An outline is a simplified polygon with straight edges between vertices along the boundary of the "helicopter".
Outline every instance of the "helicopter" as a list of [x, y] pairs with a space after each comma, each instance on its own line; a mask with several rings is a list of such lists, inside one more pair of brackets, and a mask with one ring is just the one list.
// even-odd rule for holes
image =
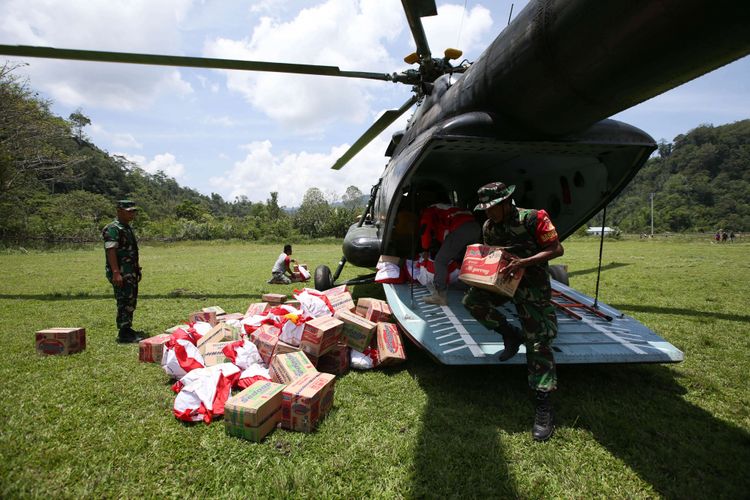
[[[343, 240], [343, 255], [334, 273], [324, 264], [315, 270], [315, 287], [322, 290], [334, 287], [346, 263], [362, 268], [374, 268], [381, 255], [409, 258], [415, 255], [416, 224], [402, 222], [419, 210], [414, 195], [421, 185], [438, 186], [448, 194], [453, 205], [468, 208], [475, 206], [477, 187], [496, 180], [517, 186], [514, 197], [519, 205], [547, 209], [562, 241], [611, 202], [637, 173], [658, 145], [650, 135], [635, 127], [608, 117], [750, 53], [750, 37], [746, 36], [750, 9], [737, 1], [673, 0], [646, 2], [579, 0], [536, 0], [529, 3], [474, 62], [453, 63], [463, 55], [456, 49], [446, 49], [442, 58], [433, 56], [420, 19], [438, 14], [434, 0], [401, 0], [416, 50], [403, 60], [414, 67], [398, 73], [352, 72], [329, 66], [20, 46], [0, 45], [1, 55], [303, 74], [375, 80], [407, 85], [413, 93], [400, 107], [385, 112], [331, 167], [339, 170], [364, 147], [416, 104], [417, 108], [404, 130], [394, 133], [385, 154], [389, 159], [358, 223], [351, 227]], [[469, 316], [456, 310], [436, 311], [417, 304], [413, 288], [385, 285], [386, 298], [408, 336], [442, 362], [452, 364], [493, 363], [503, 343], [479, 331], [468, 329]], [[596, 340], [576, 349], [558, 343], [558, 362], [666, 362], [682, 360], [682, 353], [636, 321], [569, 288], [563, 270], [554, 267], [555, 289], [576, 303], [597, 306], [586, 324], [592, 332], [624, 336], [614, 350], [624, 349], [625, 355], [588, 356]], [[463, 343], [444, 346], [430, 325], [446, 318]], [[373, 282], [374, 274], [345, 281], [345, 285]]]

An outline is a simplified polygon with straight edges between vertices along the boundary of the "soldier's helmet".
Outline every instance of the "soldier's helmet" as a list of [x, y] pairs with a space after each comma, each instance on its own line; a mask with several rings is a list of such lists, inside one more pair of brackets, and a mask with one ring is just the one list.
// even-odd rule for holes
[[515, 185], [506, 186], [503, 182], [492, 182], [481, 187], [478, 191], [478, 199], [479, 203], [475, 206], [474, 210], [485, 210], [509, 198], [513, 193], [515, 189]]
[[118, 200], [116, 205], [117, 209], [121, 209], [123, 210], [130, 211], [139, 210], [139, 208], [134, 201], [130, 200]]

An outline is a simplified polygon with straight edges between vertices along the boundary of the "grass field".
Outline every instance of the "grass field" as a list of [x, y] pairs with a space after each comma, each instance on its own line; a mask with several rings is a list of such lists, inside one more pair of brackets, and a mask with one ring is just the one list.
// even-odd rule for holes
[[[0, 497], [314, 497], [319, 498], [392, 497], [747, 498], [750, 487], [750, 307], [750, 243], [715, 245], [706, 240], [660, 240], [613, 241], [605, 244], [600, 298], [645, 323], [686, 353], [684, 363], [673, 365], [560, 366], [556, 402], [558, 429], [551, 442], [534, 444], [529, 434], [533, 413], [523, 367], [451, 368], [437, 365], [412, 346], [407, 364], [387, 371], [351, 372], [337, 380], [334, 409], [315, 434], [303, 434], [277, 430], [259, 444], [225, 436], [223, 423], [185, 425], [171, 415], [174, 397], [165, 374], [158, 365], [137, 363], [137, 346], [115, 344], [115, 304], [103, 275], [104, 257], [100, 247], [50, 252], [0, 253], [0, 348], [0, 400], [4, 413], [0, 431]], [[264, 283], [280, 247], [237, 243], [201, 243], [142, 247], [143, 275], [135, 327], [156, 334], [203, 306], [218, 305], [231, 312], [243, 310], [272, 287]], [[87, 330], [87, 351], [73, 356], [40, 357], [33, 349], [33, 331], [50, 326], [84, 326]], [[566, 242], [566, 255], [557, 261], [568, 265], [572, 287], [594, 295], [598, 242], [592, 239]], [[334, 268], [340, 254], [339, 245], [295, 245], [295, 257], [313, 267], [324, 262]], [[376, 285], [354, 287], [354, 296], [383, 295]], [[358, 269], [346, 267], [344, 277], [353, 277]], [[272, 290], [290, 292], [294, 287], [276, 286]]]

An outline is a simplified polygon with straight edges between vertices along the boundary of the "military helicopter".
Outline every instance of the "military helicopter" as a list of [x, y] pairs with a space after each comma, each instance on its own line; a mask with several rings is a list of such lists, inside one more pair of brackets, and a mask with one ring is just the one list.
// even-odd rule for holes
[[[416, 213], [414, 190], [423, 185], [440, 186], [457, 206], [474, 207], [478, 186], [497, 180], [516, 185], [515, 198], [519, 205], [547, 209], [563, 240], [615, 199], [658, 146], [646, 132], [608, 117], [750, 53], [750, 8], [734, 0], [663, 0], [656, 2], [577, 0], [532, 0], [473, 63], [452, 63], [462, 56], [460, 50], [446, 49], [443, 57], [433, 57], [420, 18], [437, 15], [435, 0], [401, 0], [405, 14], [417, 49], [404, 60], [417, 67], [393, 74], [344, 71], [328, 66], [0, 45], [0, 54], [19, 56], [305, 74], [378, 80], [409, 85], [413, 93], [403, 105], [382, 115], [332, 167], [338, 170], [391, 124], [416, 104], [417, 108], [404, 131], [394, 133], [385, 155], [390, 158], [359, 222], [350, 228], [343, 243], [343, 256], [334, 274], [326, 265], [315, 269], [315, 284], [320, 290], [333, 287], [345, 264], [373, 268], [381, 255], [413, 257], [416, 225], [402, 222], [405, 214]], [[681, 361], [682, 353], [636, 321], [567, 287], [567, 277], [557, 268], [553, 287], [566, 298], [560, 305], [561, 328], [556, 347], [558, 363]], [[450, 301], [459, 307], [426, 307], [414, 299], [425, 290], [386, 284], [386, 295], [395, 315], [409, 337], [445, 364], [493, 364], [502, 345], [500, 338], [478, 328], [461, 306], [458, 295]], [[346, 283], [373, 281], [370, 275]], [[519, 353], [510, 363], [526, 363]], [[578, 323], [567, 324], [572, 314]], [[436, 331], [435, 325], [449, 325]]]

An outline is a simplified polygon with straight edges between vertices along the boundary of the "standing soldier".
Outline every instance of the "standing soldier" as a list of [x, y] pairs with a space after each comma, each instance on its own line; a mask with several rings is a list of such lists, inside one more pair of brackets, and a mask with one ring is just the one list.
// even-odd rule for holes
[[130, 223], [134, 220], [138, 209], [133, 201], [120, 199], [117, 203], [117, 218], [103, 229], [103, 235], [106, 257], [105, 266], [107, 279], [112, 283], [117, 306], [117, 313], [116, 322], [118, 329], [117, 343], [131, 343], [138, 342], [144, 338], [144, 333], [132, 329], [133, 315], [137, 305], [138, 285], [142, 277], [136, 238]]
[[[482, 186], [478, 192], [479, 203], [474, 210], [485, 210], [488, 220], [483, 224], [482, 233], [485, 244], [503, 247], [511, 256], [508, 264], [502, 271], [508, 278], [521, 269], [525, 270], [515, 295], [511, 298], [475, 287], [470, 288], [462, 301], [474, 318], [487, 328], [495, 330], [503, 336], [504, 348], [499, 357], [500, 361], [507, 361], [517, 353], [521, 343], [525, 343], [529, 386], [536, 391], [536, 410], [532, 433], [534, 440], [541, 441], [548, 439], [554, 431], [554, 416], [549, 394], [557, 388], [556, 366], [551, 344], [557, 333], [556, 311], [551, 303], [551, 286], [548, 270], [548, 261], [562, 255], [564, 251], [559, 241], [555, 227], [544, 210], [517, 208], [510, 198], [516, 186], [507, 186], [499, 181]], [[522, 333], [508, 323], [504, 315], [495, 308], [510, 300], [515, 305], [522, 327]]]

